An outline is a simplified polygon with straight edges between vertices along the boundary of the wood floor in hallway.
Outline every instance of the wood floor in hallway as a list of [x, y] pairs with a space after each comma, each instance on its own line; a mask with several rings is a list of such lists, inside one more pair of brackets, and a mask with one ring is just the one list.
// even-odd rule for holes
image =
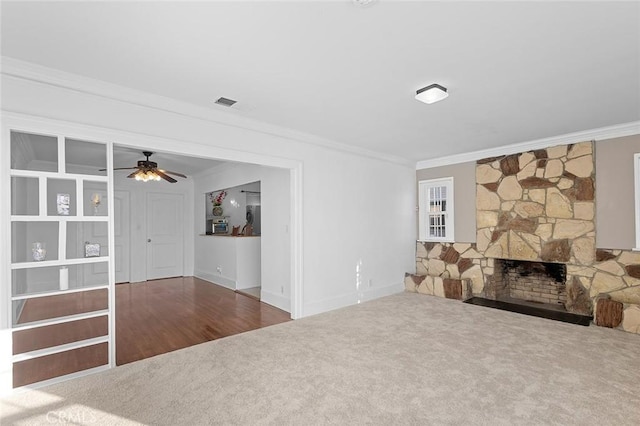
[[116, 364], [120, 365], [216, 339], [288, 321], [291, 314], [228, 289], [194, 277], [181, 277], [136, 283], [116, 284]]

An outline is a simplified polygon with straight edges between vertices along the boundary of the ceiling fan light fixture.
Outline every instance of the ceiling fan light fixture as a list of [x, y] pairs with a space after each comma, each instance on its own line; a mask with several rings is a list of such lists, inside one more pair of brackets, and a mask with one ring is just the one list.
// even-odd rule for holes
[[129, 178], [133, 178], [137, 181], [147, 182], [150, 181], [160, 181], [163, 179], [170, 183], [176, 183], [177, 181], [171, 174], [182, 178], [188, 178], [184, 174], [167, 170], [159, 169], [157, 163], [149, 160], [149, 157], [154, 153], [150, 151], [143, 151], [143, 154], [147, 159], [138, 161], [136, 167], [118, 167], [113, 170], [126, 170], [137, 169], [126, 177]]
[[146, 171], [140, 170], [134, 176], [135, 180], [144, 182], [153, 181], [159, 181], [161, 180], [161, 176], [157, 174], [153, 171]]
[[416, 93], [415, 99], [427, 104], [431, 104], [442, 100], [448, 97], [448, 93], [446, 88], [438, 84], [432, 84], [430, 85], [418, 90]]

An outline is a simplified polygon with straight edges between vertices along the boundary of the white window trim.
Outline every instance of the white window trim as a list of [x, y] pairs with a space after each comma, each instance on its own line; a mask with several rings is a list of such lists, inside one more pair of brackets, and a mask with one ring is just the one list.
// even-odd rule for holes
[[[443, 178], [424, 180], [418, 181], [419, 199], [419, 208], [418, 212], [419, 218], [419, 235], [418, 240], [428, 242], [455, 242], [455, 233], [454, 186], [454, 177]], [[447, 186], [447, 212], [446, 233], [446, 237], [429, 237], [427, 231], [428, 228], [426, 220], [426, 215], [422, 213], [427, 210], [427, 198], [425, 195], [425, 189], [432, 186]]]
[[634, 156], [634, 165], [635, 187], [635, 229], [636, 241], [634, 251], [640, 251], [640, 153], [636, 153]]

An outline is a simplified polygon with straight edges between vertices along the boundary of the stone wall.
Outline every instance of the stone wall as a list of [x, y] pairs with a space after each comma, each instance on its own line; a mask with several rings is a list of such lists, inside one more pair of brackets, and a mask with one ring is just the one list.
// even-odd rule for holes
[[[567, 310], [571, 312], [591, 314], [596, 298], [601, 295], [608, 295], [613, 300], [630, 305], [640, 305], [640, 252], [625, 250], [597, 249], [592, 265], [567, 265]], [[416, 275], [422, 278], [413, 278], [410, 282], [405, 280], [406, 290], [434, 294], [434, 287], [440, 288], [444, 279], [450, 278], [468, 280], [473, 295], [495, 299], [497, 295], [486, 284], [493, 274], [496, 260], [482, 256], [474, 243], [444, 243], [416, 242]], [[421, 283], [424, 290], [419, 289]]]
[[476, 209], [477, 248], [485, 257], [536, 261], [557, 262], [581, 265], [591, 265], [595, 255], [595, 184], [595, 173], [592, 141], [577, 144], [559, 146], [507, 156], [484, 159], [477, 162], [476, 175]]

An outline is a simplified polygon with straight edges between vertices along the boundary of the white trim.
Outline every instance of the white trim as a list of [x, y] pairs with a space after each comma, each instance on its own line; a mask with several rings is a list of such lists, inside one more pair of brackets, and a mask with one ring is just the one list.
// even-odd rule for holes
[[290, 313], [292, 319], [299, 319], [306, 315], [303, 296], [304, 287], [303, 282], [304, 278], [303, 271], [304, 266], [303, 251], [303, 186], [303, 167], [302, 163], [298, 163], [295, 167], [290, 169], [290, 209], [291, 207], [289, 230], [290, 235], [291, 257], [290, 271], [291, 275], [290, 302]]
[[145, 92], [31, 63], [13, 58], [2, 56], [0, 73], [10, 78], [26, 80], [67, 89], [90, 95], [175, 114], [195, 119], [233, 127], [237, 127], [330, 149], [354, 154], [387, 162], [405, 165], [411, 165], [411, 161], [403, 158], [341, 143], [310, 134], [278, 126], [272, 125], [238, 115], [233, 111], [219, 111], [213, 108], [207, 108], [174, 99]]
[[11, 165], [10, 154], [10, 128], [5, 126], [4, 119], [0, 124], [0, 229], [0, 284], [0, 330], [0, 395], [10, 394], [13, 386], [13, 371], [11, 359], [13, 353], [12, 346], [12, 335], [11, 330], [13, 321], [12, 316], [13, 303], [11, 299], [11, 287], [12, 278], [10, 265], [12, 244], [10, 240], [11, 230], [11, 188], [10, 169]]
[[640, 134], [640, 121], [626, 123], [577, 132], [546, 138], [530, 141], [517, 143], [499, 147], [475, 151], [432, 159], [423, 160], [416, 163], [416, 170], [426, 169], [436, 167], [475, 161], [486, 158], [513, 154], [560, 145], [564, 145], [594, 140], [596, 141]]
[[291, 311], [291, 299], [280, 295], [263, 290], [261, 290], [260, 299], [261, 302], [265, 303], [287, 312]]
[[78, 341], [56, 346], [46, 348], [23, 353], [12, 356], [12, 361], [14, 363], [28, 360], [40, 357], [72, 350], [90, 346], [97, 344], [108, 342], [108, 336], [102, 336]]
[[236, 289], [236, 281], [232, 279], [220, 275], [216, 275], [203, 271], [197, 270], [193, 272], [195, 277], [219, 286], [235, 291]]
[[386, 296], [403, 292], [404, 290], [404, 284], [401, 282], [379, 287], [374, 287], [363, 290], [350, 292], [342, 295], [307, 304], [304, 308], [305, 316], [314, 315], [364, 302]]
[[[454, 177], [441, 178], [422, 180], [418, 181], [418, 193], [419, 207], [418, 212], [419, 230], [418, 241], [439, 242], [455, 242], [455, 220], [454, 185]], [[424, 191], [429, 188], [435, 186], [445, 186], [447, 189], [447, 201], [445, 213], [446, 218], [445, 231], [445, 237], [428, 237], [427, 230], [426, 215], [421, 214], [427, 207], [428, 197], [424, 196]]]
[[108, 237], [107, 242], [110, 261], [108, 264], [108, 349], [108, 364], [110, 368], [116, 367], [116, 304], [115, 273], [115, 194], [113, 165], [113, 142], [107, 142], [106, 147], [106, 160], [107, 176], [108, 180], [107, 185], [107, 197], [108, 201], [107, 212], [108, 221], [107, 225], [108, 229], [107, 232]]
[[634, 250], [636, 251], [640, 251], [640, 153], [636, 153], [634, 156], [634, 166], [635, 188], [635, 226], [636, 242]]

